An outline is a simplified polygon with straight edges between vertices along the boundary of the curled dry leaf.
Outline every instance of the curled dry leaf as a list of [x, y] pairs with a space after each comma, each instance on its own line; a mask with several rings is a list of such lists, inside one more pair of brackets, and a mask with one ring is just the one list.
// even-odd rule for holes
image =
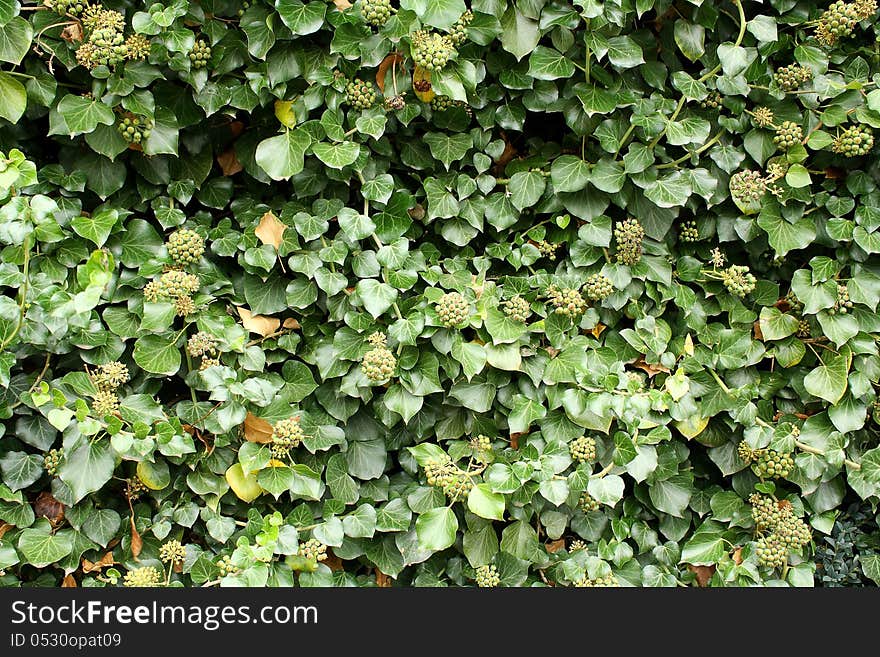
[[268, 422], [248, 412], [243, 425], [244, 435], [247, 441], [258, 443], [266, 443], [270, 442], [273, 431], [272, 425]]
[[354, 5], [347, 0], [333, 0], [335, 7], [340, 11], [344, 11], [350, 8]]
[[234, 148], [231, 148], [217, 155], [217, 162], [224, 176], [231, 176], [242, 171], [243, 167], [238, 159]]
[[46, 517], [54, 526], [63, 521], [65, 516], [65, 506], [47, 491], [42, 491], [34, 502], [34, 512], [37, 517]]
[[83, 29], [81, 23], [75, 22], [65, 27], [61, 34], [62, 39], [67, 42], [79, 42], [83, 40]]
[[403, 57], [399, 53], [395, 52], [386, 56], [382, 61], [379, 66], [375, 77], [376, 83], [382, 93], [385, 94], [385, 80], [388, 69], [393, 65], [403, 62]]
[[280, 248], [285, 230], [288, 227], [282, 222], [271, 212], [266, 212], [262, 217], [255, 231], [257, 238], [264, 244], [268, 244], [274, 246], [276, 250]]
[[142, 550], [143, 544], [143, 540], [136, 527], [134, 516], [133, 514], [130, 518], [131, 542], [131, 553], [136, 560]]
[[244, 327], [251, 332], [266, 337], [276, 332], [281, 325], [281, 321], [273, 317], [252, 314], [250, 310], [244, 307], [238, 307], [238, 311]]
[[117, 563], [114, 559], [112, 551], [107, 551], [97, 562], [92, 562], [87, 559], [83, 558], [81, 565], [83, 573], [99, 572], [104, 568], [109, 567]]
[[707, 566], [701, 565], [688, 565], [688, 569], [695, 574], [697, 582], [700, 587], [706, 587], [709, 581], [716, 570], [716, 566], [714, 565]]
[[78, 586], [77, 583], [72, 574], [68, 574], [63, 578], [61, 586], [63, 588], [74, 588]]

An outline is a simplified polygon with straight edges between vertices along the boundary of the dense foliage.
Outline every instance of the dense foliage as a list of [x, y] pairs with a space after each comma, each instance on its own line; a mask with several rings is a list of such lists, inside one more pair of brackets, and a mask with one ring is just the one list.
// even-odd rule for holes
[[111, 0], [47, 0], [43, 6], [0, 0], [0, 388], [0, 583], [5, 585], [596, 586], [862, 585], [880, 579], [880, 546], [874, 512], [880, 491], [879, 407], [880, 193], [873, 131], [880, 129], [880, 48], [876, 0], [719, 0], [393, 0], [212, 0], [141, 3]]

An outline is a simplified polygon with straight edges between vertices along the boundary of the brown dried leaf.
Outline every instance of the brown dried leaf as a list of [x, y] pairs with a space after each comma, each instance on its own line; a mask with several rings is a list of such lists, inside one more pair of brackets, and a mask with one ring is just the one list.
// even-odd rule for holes
[[385, 94], [385, 79], [388, 69], [393, 65], [403, 61], [403, 56], [396, 52], [388, 55], [383, 59], [379, 66], [375, 77], [377, 85], [382, 93]]
[[276, 332], [279, 328], [281, 324], [279, 319], [272, 317], [260, 315], [253, 315], [250, 310], [244, 307], [238, 307], [237, 309], [241, 318], [243, 327], [250, 331], [266, 337]]
[[700, 587], [706, 587], [707, 584], [716, 570], [716, 566], [712, 565], [708, 566], [702, 566], [688, 565], [688, 569], [695, 574], [697, 582]]
[[565, 548], [565, 539], [559, 539], [545, 544], [546, 551], [550, 553], [555, 553]]
[[232, 176], [243, 170], [243, 167], [239, 161], [235, 152], [234, 148], [230, 148], [216, 157], [217, 161], [224, 176]]
[[300, 329], [301, 327], [300, 323], [294, 318], [286, 318], [282, 324], [283, 328], [293, 330]]
[[73, 574], [68, 574], [63, 579], [61, 587], [64, 588], [74, 588], [78, 586], [76, 581], [72, 575]]
[[378, 568], [374, 568], [376, 579], [377, 587], [384, 588], [390, 587], [392, 586], [390, 577], [382, 572]]
[[82, 559], [82, 567], [83, 573], [88, 573], [102, 570], [103, 568], [112, 566], [116, 563], [113, 557], [112, 551], [108, 551], [96, 562], [92, 562], [86, 559]]
[[344, 11], [352, 7], [354, 5], [346, 0], [333, 0], [334, 4], [339, 11]]
[[737, 547], [732, 554], [732, 558], [736, 565], [740, 565], [743, 561], [742, 556], [742, 547]]
[[255, 234], [263, 244], [269, 244], [273, 246], [279, 250], [283, 240], [283, 235], [287, 226], [282, 222], [271, 212], [266, 212], [261, 219], [255, 231]]
[[598, 339], [603, 331], [608, 327], [600, 322], [596, 324], [594, 328], [589, 331], [594, 337]]
[[136, 527], [134, 516], [130, 516], [131, 540], [131, 553], [136, 560], [142, 550], [143, 542], [141, 537]]
[[46, 517], [54, 526], [60, 523], [64, 520], [65, 514], [65, 506], [51, 495], [48, 491], [42, 491], [34, 502], [34, 512], [37, 517]]
[[249, 442], [262, 443], [266, 443], [270, 442], [273, 431], [272, 425], [268, 422], [248, 412], [243, 425], [244, 436]]
[[521, 431], [516, 433], [510, 433], [510, 440], [511, 446], [514, 450], [519, 448], [519, 437], [524, 434]]
[[73, 42], [79, 42], [83, 40], [83, 30], [82, 26], [78, 21], [65, 27], [61, 34], [61, 38], [68, 43]]
[[764, 340], [763, 334], [760, 325], [760, 321], [755, 321], [753, 324], [753, 329], [755, 340], [762, 341]]
[[633, 363], [633, 367], [644, 370], [650, 377], [652, 377], [661, 372], [670, 373], [671, 369], [659, 364], [648, 364], [641, 357]]
[[505, 144], [503, 152], [495, 162], [495, 169], [496, 175], [501, 175], [509, 162], [515, 157], [518, 152], [517, 150], [508, 139], [507, 135], [504, 131], [500, 131], [500, 137], [504, 140]]
[[325, 565], [332, 571], [344, 570], [343, 561], [332, 552], [332, 550], [328, 549], [327, 559], [322, 563]]
[[4, 521], [0, 521], [0, 539], [2, 539], [3, 535], [8, 531], [13, 528], [14, 528], [14, 526]]

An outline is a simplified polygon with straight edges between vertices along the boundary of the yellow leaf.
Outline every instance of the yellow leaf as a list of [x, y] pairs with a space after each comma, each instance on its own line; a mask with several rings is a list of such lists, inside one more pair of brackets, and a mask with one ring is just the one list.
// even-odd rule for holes
[[245, 476], [242, 467], [240, 463], [235, 463], [226, 470], [225, 477], [227, 482], [237, 497], [246, 502], [251, 502], [261, 495], [263, 491], [257, 480], [257, 475], [254, 471]]
[[344, 11], [349, 8], [353, 6], [348, 0], [333, 0], [336, 7], [339, 11]]
[[167, 483], [161, 481], [158, 477], [162, 477], [157, 472], [155, 466], [147, 461], [142, 461], [137, 464], [136, 471], [138, 477], [145, 486], [151, 490], [160, 490], [166, 487]]
[[293, 128], [296, 127], [297, 122], [295, 114], [293, 110], [293, 101], [288, 101], [276, 100], [274, 104], [274, 114], [281, 124], [289, 128]]
[[[427, 103], [431, 101], [436, 95], [431, 85], [431, 71], [418, 65], [414, 67], [413, 78], [413, 89], [416, 96], [423, 102]], [[421, 87], [426, 90], [420, 91], [418, 88]]]
[[274, 317], [252, 314], [250, 310], [242, 306], [237, 308], [242, 321], [242, 325], [251, 332], [259, 334], [265, 337], [275, 333], [279, 328], [281, 324], [280, 320]]
[[272, 425], [268, 422], [248, 412], [243, 425], [245, 439], [251, 442], [258, 443], [266, 443], [270, 442], [273, 431]]
[[674, 422], [674, 425], [678, 431], [688, 439], [692, 439], [701, 433], [707, 426], [710, 419], [698, 416], [691, 416], [683, 420]]
[[279, 249], [283, 239], [283, 234], [287, 226], [282, 222], [271, 212], [266, 212], [261, 219], [255, 230], [255, 234], [262, 243], [271, 245]]

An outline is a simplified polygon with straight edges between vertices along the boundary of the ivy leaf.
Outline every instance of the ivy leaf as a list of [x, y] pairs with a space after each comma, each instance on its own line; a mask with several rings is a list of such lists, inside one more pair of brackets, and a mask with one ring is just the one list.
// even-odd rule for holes
[[13, 491], [20, 490], [36, 482], [43, 475], [43, 464], [40, 456], [17, 451], [9, 451], [0, 460], [0, 471], [3, 475], [3, 482]]
[[319, 31], [323, 24], [326, 6], [323, 2], [313, 2], [303, 3], [296, 0], [275, 0], [275, 7], [285, 25], [296, 35], [307, 35]]
[[57, 110], [64, 119], [68, 133], [72, 137], [79, 134], [91, 133], [100, 124], [111, 126], [115, 123], [115, 116], [111, 108], [102, 102], [71, 94], [64, 96], [57, 106]]
[[66, 454], [59, 471], [60, 478], [70, 489], [75, 503], [90, 493], [100, 490], [112, 477], [115, 466], [115, 459], [108, 444], [102, 442], [92, 443], [87, 442]]
[[17, 122], [23, 114], [27, 105], [27, 93], [25, 87], [9, 73], [4, 72], [0, 72], [0, 117], [12, 123]]
[[831, 355], [824, 360], [823, 364], [814, 369], [804, 377], [804, 387], [811, 394], [827, 401], [832, 404], [837, 404], [846, 392], [847, 387], [848, 359], [842, 355]]
[[454, 544], [459, 521], [452, 509], [448, 507], [437, 507], [419, 515], [416, 521], [416, 530], [420, 546], [424, 549], [432, 551], [444, 550]]
[[623, 69], [630, 69], [644, 63], [644, 59], [641, 47], [629, 36], [621, 35], [609, 39], [607, 43], [608, 51], [608, 56], [612, 64]]
[[675, 20], [674, 27], [674, 39], [680, 50], [692, 63], [701, 57], [705, 51], [704, 40], [705, 42], [705, 30], [702, 25], [691, 23], [685, 20]]
[[30, 23], [22, 17], [18, 16], [0, 25], [0, 61], [7, 62], [16, 65], [20, 64], [30, 48], [33, 35], [33, 29]]
[[256, 163], [274, 180], [286, 180], [303, 170], [304, 163], [304, 155], [311, 143], [310, 135], [301, 129], [294, 129], [262, 141], [257, 147], [255, 154]]
[[323, 163], [332, 168], [337, 169], [341, 169], [355, 162], [360, 152], [360, 146], [354, 142], [329, 143], [321, 142], [313, 145], [313, 152]]
[[504, 496], [491, 490], [488, 484], [482, 483], [474, 486], [468, 494], [467, 505], [469, 510], [480, 517], [492, 520], [503, 520], [503, 516], [505, 508], [505, 500]]
[[451, 163], [462, 159], [473, 145], [473, 137], [468, 134], [457, 133], [451, 135], [435, 132], [429, 132], [424, 135], [423, 140], [427, 143], [434, 158], [443, 163], [447, 169]]
[[81, 216], [74, 218], [71, 222], [71, 226], [78, 235], [92, 242], [98, 247], [102, 247], [106, 242], [111, 232], [118, 222], [120, 218], [120, 214], [118, 210], [109, 208], [103, 208], [96, 211], [90, 216]]
[[530, 171], [526, 172], [517, 172], [511, 177], [508, 187], [513, 205], [519, 210], [535, 205], [540, 199], [545, 189], [546, 185], [545, 179], [541, 172]]
[[793, 224], [782, 217], [779, 206], [775, 204], [765, 204], [758, 217], [758, 225], [767, 233], [770, 244], [779, 256], [784, 256], [790, 251], [806, 248], [816, 237], [816, 231], [814, 223], [806, 217], [799, 217]]
[[553, 80], [561, 78], [571, 78], [575, 71], [574, 63], [562, 54], [554, 49], [543, 46], [537, 46], [529, 58], [529, 75], [537, 79], [544, 80]]
[[503, 49], [512, 54], [518, 61], [536, 49], [540, 36], [538, 22], [523, 14], [518, 8], [510, 6], [501, 19], [501, 42]]
[[378, 318], [387, 311], [396, 300], [398, 295], [398, 291], [388, 284], [377, 281], [373, 279], [365, 279], [358, 282], [356, 290], [365, 308], [374, 318]]
[[17, 548], [28, 564], [36, 568], [44, 568], [63, 559], [73, 550], [73, 542], [70, 531], [63, 531], [53, 534], [49, 520], [41, 519], [33, 527], [23, 530], [18, 537]]
[[661, 208], [669, 208], [683, 206], [692, 194], [692, 189], [690, 181], [681, 171], [676, 171], [663, 178], [659, 178], [648, 185], [645, 191], [645, 196]]
[[158, 335], [147, 335], [140, 338], [135, 342], [133, 356], [136, 363], [146, 371], [154, 374], [167, 375], [173, 375], [179, 370], [181, 362], [181, 353], [175, 340]]
[[556, 191], [561, 192], [578, 192], [585, 188], [590, 178], [590, 167], [588, 163], [577, 157], [570, 155], [564, 155], [555, 158], [551, 166], [551, 180]]
[[684, 546], [681, 553], [681, 562], [697, 566], [710, 566], [719, 563], [725, 554], [725, 542], [723, 537], [724, 527], [719, 523], [712, 520], [707, 520], [701, 524]]
[[779, 340], [794, 334], [798, 330], [799, 324], [799, 320], [795, 317], [788, 314], [783, 314], [778, 308], [762, 307], [760, 315], [760, 328], [764, 340]]

